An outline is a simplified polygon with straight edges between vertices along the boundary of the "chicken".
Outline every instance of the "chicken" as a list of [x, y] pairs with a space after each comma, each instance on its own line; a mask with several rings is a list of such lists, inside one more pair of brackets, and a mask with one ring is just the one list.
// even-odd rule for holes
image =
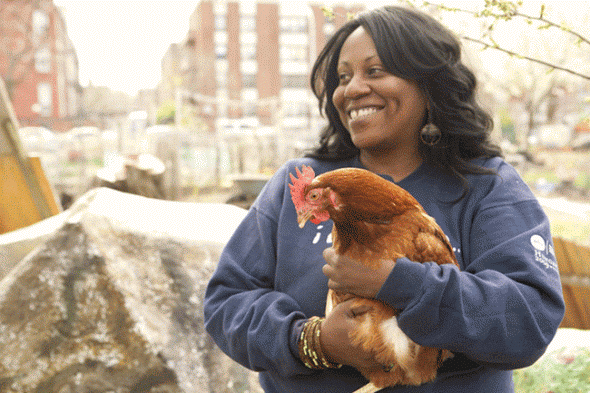
[[[415, 262], [435, 262], [439, 264], [458, 264], [448, 239], [436, 222], [409, 193], [398, 186], [367, 170], [355, 168], [345, 168], [327, 172], [316, 177], [311, 167], [303, 166], [301, 171], [296, 167], [297, 177], [290, 174], [292, 183], [290, 187], [292, 199], [296, 209], [299, 226], [303, 228], [308, 220], [316, 224], [331, 219], [334, 223], [332, 232], [333, 246], [337, 254], [348, 256], [375, 268], [379, 260], [395, 260], [403, 256]], [[452, 356], [451, 351], [421, 346], [415, 343], [398, 328], [396, 316], [399, 312], [379, 300], [355, 297], [355, 306], [367, 305], [371, 307], [370, 311], [357, 317], [361, 319], [360, 327], [351, 334], [351, 340], [356, 345], [373, 352], [376, 360], [384, 365], [384, 369], [359, 370], [373, 385], [369, 391], [376, 391], [384, 387], [398, 385], [419, 385], [434, 379], [438, 369], [444, 360]], [[326, 309], [327, 316], [336, 304], [350, 298], [351, 294], [339, 293], [329, 290]]]

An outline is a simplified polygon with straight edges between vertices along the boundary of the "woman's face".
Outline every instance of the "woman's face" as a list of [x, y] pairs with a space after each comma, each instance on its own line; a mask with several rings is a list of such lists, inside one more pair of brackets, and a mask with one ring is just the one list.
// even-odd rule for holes
[[371, 150], [411, 149], [416, 151], [420, 143], [419, 134], [426, 111], [426, 98], [415, 82], [400, 78], [386, 71], [379, 57], [372, 38], [363, 27], [359, 27], [348, 36], [341, 49], [337, 69], [339, 83], [332, 96], [333, 103], [339, 114], [340, 120], [349, 132], [352, 140], [357, 148]]

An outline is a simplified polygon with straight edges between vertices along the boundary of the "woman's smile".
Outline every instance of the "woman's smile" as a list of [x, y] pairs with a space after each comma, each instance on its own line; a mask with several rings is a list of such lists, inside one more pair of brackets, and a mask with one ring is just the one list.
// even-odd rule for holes
[[366, 108], [354, 109], [353, 109], [348, 112], [350, 120], [353, 121], [360, 117], [360, 118], [369, 116], [373, 114], [379, 110], [377, 107], [364, 107]]

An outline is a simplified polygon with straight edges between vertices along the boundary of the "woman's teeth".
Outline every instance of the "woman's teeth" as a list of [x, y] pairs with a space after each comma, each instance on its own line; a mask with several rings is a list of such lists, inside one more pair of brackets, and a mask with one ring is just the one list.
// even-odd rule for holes
[[367, 107], [369, 108], [364, 108], [356, 110], [351, 110], [349, 114], [351, 120], [355, 120], [358, 117], [362, 116], [366, 116], [376, 112], [378, 108], [372, 107]]

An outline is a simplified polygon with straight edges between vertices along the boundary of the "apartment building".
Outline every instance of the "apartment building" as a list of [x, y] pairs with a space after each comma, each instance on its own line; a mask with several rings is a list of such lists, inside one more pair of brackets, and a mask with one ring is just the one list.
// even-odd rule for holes
[[[182, 76], [181, 89], [190, 93], [196, 105], [197, 115], [207, 124], [210, 131], [238, 129], [242, 127], [255, 129], [280, 128], [282, 135], [305, 143], [305, 139], [314, 140], [324, 121], [319, 115], [317, 102], [310, 89], [309, 77], [314, 60], [328, 38], [346, 19], [346, 14], [360, 12], [364, 6], [347, 7], [334, 5], [335, 18], [326, 18], [321, 8], [330, 2], [311, 3], [290, 1], [233, 1], [205, 0], [200, 2], [190, 18], [190, 29], [183, 45], [186, 51], [171, 47], [171, 54], [175, 54], [176, 73]], [[169, 65], [171, 61], [163, 60], [163, 64]]]
[[61, 13], [51, 0], [0, 0], [0, 35], [3, 39], [0, 43], [0, 75], [4, 80], [11, 96], [15, 111], [21, 125], [39, 125], [58, 130], [64, 130], [70, 127], [69, 121], [78, 114], [81, 103], [81, 89], [78, 82], [78, 62], [74, 48], [67, 34], [65, 21]]

